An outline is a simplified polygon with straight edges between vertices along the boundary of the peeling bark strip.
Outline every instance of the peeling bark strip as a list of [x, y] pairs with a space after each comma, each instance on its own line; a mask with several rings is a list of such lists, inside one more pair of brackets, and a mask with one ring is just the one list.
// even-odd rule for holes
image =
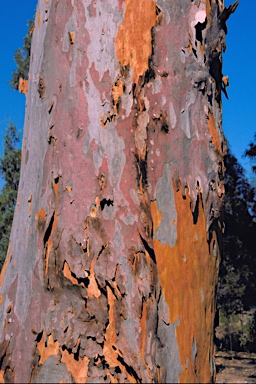
[[0, 279], [0, 381], [5, 382], [212, 382], [215, 376], [214, 363], [213, 326], [222, 226], [220, 212], [224, 191], [223, 182], [225, 143], [222, 131], [221, 92], [227, 83], [222, 73], [222, 51], [225, 47], [226, 20], [238, 4], [224, 8], [222, 1], [108, 0], [89, 1], [39, 0], [33, 37], [19, 196], [7, 257]]

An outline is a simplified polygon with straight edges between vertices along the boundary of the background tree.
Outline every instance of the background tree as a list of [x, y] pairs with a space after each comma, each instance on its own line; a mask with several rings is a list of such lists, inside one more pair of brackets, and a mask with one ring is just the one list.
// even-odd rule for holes
[[[218, 298], [218, 304], [228, 328], [234, 333], [233, 337], [239, 343], [239, 333], [235, 334], [234, 329], [233, 318], [237, 321], [238, 316], [233, 316], [247, 311], [252, 310], [256, 307], [256, 268], [254, 239], [256, 235], [256, 201], [255, 190], [246, 179], [244, 170], [233, 155], [228, 151], [225, 161], [226, 172], [225, 181], [225, 196], [223, 208], [225, 227], [223, 247], [223, 254], [220, 267]], [[229, 343], [231, 347], [231, 335], [229, 335]], [[242, 346], [238, 343], [237, 348]]]
[[[0, 271], [1, 271], [5, 258], [8, 247], [9, 237], [10, 235], [16, 201], [17, 195], [20, 172], [21, 150], [17, 148], [20, 138], [16, 131], [16, 128], [12, 122], [10, 122], [4, 140], [4, 155], [0, 160], [0, 171], [5, 183], [0, 196], [0, 207], [1, 211], [0, 226]], [[27, 85], [25, 85], [28, 80], [32, 36], [34, 25], [34, 21], [28, 21], [28, 31], [24, 39], [24, 44], [21, 49], [17, 49], [14, 56], [17, 67], [16, 71], [12, 72], [11, 88], [18, 90], [24, 93], [27, 93]]]
[[7, 251], [9, 238], [11, 231], [13, 217], [17, 196], [19, 179], [20, 173], [21, 151], [17, 146], [19, 142], [20, 138], [17, 133], [15, 125], [11, 122], [9, 122], [4, 139], [4, 153], [0, 160], [0, 176], [4, 179], [5, 183], [0, 194], [0, 271], [4, 262]]
[[[256, 134], [255, 134], [254, 138], [254, 142], [253, 140], [249, 145], [249, 149], [248, 147], [245, 152], [245, 156], [249, 157], [252, 161], [254, 164], [256, 161]], [[256, 165], [253, 165], [252, 168], [254, 173], [256, 173]]]
[[14, 57], [15, 63], [16, 61], [17, 68], [12, 74], [12, 80], [10, 80], [11, 88], [19, 90], [23, 93], [27, 93], [27, 84], [29, 72], [30, 55], [31, 51], [31, 45], [32, 35], [34, 27], [34, 21], [30, 20], [28, 23], [28, 32], [24, 38], [24, 42], [23, 47], [16, 50]]
[[214, 377], [213, 327], [222, 224], [220, 213], [223, 196], [224, 173], [223, 156], [225, 145], [221, 127], [222, 51], [225, 46], [226, 20], [236, 7], [237, 3], [225, 9], [221, 1], [194, 2], [141, 0], [110, 1], [92, 3], [48, 0], [39, 0], [33, 39], [20, 184], [9, 249], [0, 280], [0, 352], [0, 375], [8, 382], [90, 381], [151, 382], [211, 382]]

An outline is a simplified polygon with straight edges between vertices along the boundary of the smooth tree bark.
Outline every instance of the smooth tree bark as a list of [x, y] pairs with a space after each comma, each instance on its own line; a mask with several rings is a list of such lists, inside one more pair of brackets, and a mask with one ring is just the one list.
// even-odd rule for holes
[[33, 37], [27, 100], [21, 176], [17, 204], [8, 252], [1, 277], [0, 316], [0, 377], [3, 382], [211, 382], [215, 378], [213, 328], [222, 227], [220, 209], [224, 191], [223, 183], [225, 142], [222, 131], [221, 92], [227, 82], [222, 79], [222, 51], [225, 46], [226, 20], [237, 4], [224, 8], [221, 0], [82, 0], [39, 0]]

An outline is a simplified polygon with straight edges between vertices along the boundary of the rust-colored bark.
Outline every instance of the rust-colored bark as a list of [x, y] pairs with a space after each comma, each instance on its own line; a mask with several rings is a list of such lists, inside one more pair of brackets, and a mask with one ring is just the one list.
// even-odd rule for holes
[[20, 92], [26, 95], [28, 90], [28, 80], [24, 80], [24, 79], [20, 77], [19, 80], [18, 88], [19, 92]]
[[0, 279], [0, 321], [1, 333], [0, 379], [6, 382], [211, 382], [214, 378], [213, 320], [222, 228], [220, 211], [223, 195], [223, 158], [225, 143], [221, 128], [222, 52], [225, 42], [226, 19], [236, 6], [224, 9], [221, 1], [109, 0], [89, 1], [39, 0], [33, 37], [20, 186], [8, 254]]

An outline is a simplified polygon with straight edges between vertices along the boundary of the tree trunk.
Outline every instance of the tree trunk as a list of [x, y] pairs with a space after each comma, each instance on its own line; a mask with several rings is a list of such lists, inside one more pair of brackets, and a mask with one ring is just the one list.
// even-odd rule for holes
[[1, 343], [0, 377], [6, 382], [211, 382], [215, 377], [214, 360], [213, 329], [222, 226], [220, 216], [220, 208], [223, 195], [223, 154], [225, 147], [221, 124], [222, 52], [225, 42], [225, 17], [221, 0], [156, 0], [100, 0], [96, 1], [40, 0], [38, 5], [32, 47], [19, 194], [8, 252], [1, 277], [0, 315]]

